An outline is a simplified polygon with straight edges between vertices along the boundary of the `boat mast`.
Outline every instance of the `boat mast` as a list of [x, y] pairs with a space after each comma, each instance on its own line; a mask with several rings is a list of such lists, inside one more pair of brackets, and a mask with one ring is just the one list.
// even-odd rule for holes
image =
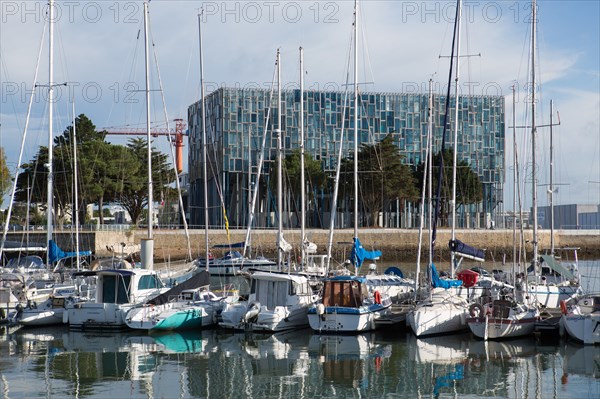
[[205, 90], [203, 68], [202, 38], [201, 27], [201, 12], [198, 17], [199, 46], [200, 68], [201, 98], [201, 108], [202, 130], [202, 140], [203, 144], [202, 149], [202, 157], [204, 165], [203, 169], [204, 199], [205, 238], [205, 268], [207, 272], [209, 269], [209, 244], [208, 229], [209, 223], [208, 200], [208, 195], [207, 191], [208, 187], [207, 178], [207, 169], [208, 165], [207, 158], [207, 144], [206, 123], [205, 100]]
[[513, 203], [513, 251], [512, 274], [514, 279], [516, 275], [516, 265], [517, 261], [516, 248], [517, 242], [516, 227], [517, 195], [517, 154], [516, 131], [516, 97], [515, 86], [513, 83], [512, 90], [512, 112], [513, 134]]
[[[358, 65], [358, 45], [357, 41], [358, 35], [357, 33], [358, 29], [358, 0], [355, 0], [354, 32], [354, 125], [353, 129], [354, 135], [354, 171], [353, 175], [354, 181], [354, 240], [358, 240], [358, 213], [359, 209], [358, 204], [358, 106], [359, 108], [358, 99], [358, 73], [357, 69]], [[354, 272], [357, 272], [356, 267]]]
[[[415, 298], [418, 294], [420, 274], [421, 253], [423, 240], [422, 238], [424, 222], [425, 198], [425, 192], [427, 185], [431, 189], [430, 166], [429, 160], [431, 155], [430, 153], [430, 149], [432, 133], [433, 110], [432, 101], [432, 78], [429, 82], [428, 109], [428, 117], [425, 160], [423, 174], [423, 181], [420, 208], [421, 206], [419, 229], [419, 233], [415, 283]], [[429, 191], [429, 202], [431, 199], [431, 190]], [[431, 209], [429, 206], [429, 212]], [[429, 241], [431, 244], [431, 239]]]
[[53, 220], [52, 216], [53, 212], [53, 116], [54, 94], [54, 67], [53, 63], [54, 55], [54, 0], [49, 0], [48, 16], [49, 20], [49, 67], [48, 90], [48, 160], [47, 167], [48, 171], [47, 180], [47, 236], [46, 243], [48, 247], [47, 256], [47, 265], [50, 265], [50, 257], [49, 244], [53, 234]]
[[301, 262], [301, 266], [304, 267], [305, 263], [305, 218], [306, 211], [305, 206], [305, 199], [306, 195], [305, 190], [305, 161], [304, 157], [305, 151], [304, 144], [304, 72], [303, 49], [302, 47], [299, 48], [300, 66], [300, 115], [299, 119], [300, 137], [300, 171], [301, 193]]
[[[462, 1], [459, 0], [457, 6], [458, 7], [456, 17], [456, 58], [455, 81], [455, 107], [454, 120], [453, 149], [452, 188], [451, 211], [452, 224], [451, 225], [451, 238], [453, 242], [456, 237], [456, 191], [457, 169], [458, 138], [459, 116], [459, 102], [460, 98], [459, 91], [460, 41], [460, 29], [462, 9]], [[456, 258], [453, 250], [451, 253], [451, 265], [450, 274], [451, 278], [454, 278], [455, 272], [455, 266]]]
[[281, 104], [281, 56], [279, 48], [277, 51], [277, 80], [278, 84], [277, 93], [277, 104], [278, 108], [277, 119], [277, 128], [275, 132], [277, 136], [277, 202], [278, 216], [278, 233], [277, 244], [278, 248], [277, 257], [278, 268], [281, 268], [283, 259], [283, 222], [282, 218], [283, 212], [282, 185], [282, 151], [283, 153], [282, 132], [281, 126], [282, 120], [281, 113], [282, 109]]
[[553, 102], [551, 99], [550, 102], [550, 164], [549, 191], [550, 213], [550, 227], [551, 255], [554, 256], [555, 249], [554, 232], [554, 204], [553, 197], [554, 193], [553, 180], [553, 133], [552, 129], [553, 125]]
[[77, 150], [76, 120], [75, 107], [75, 103], [73, 98], [72, 111], [73, 109], [73, 152], [74, 174], [74, 214], [75, 234], [76, 252], [77, 270], [80, 271], [80, 267], [79, 228], [79, 219], [78, 196], [78, 173]]
[[145, 88], [147, 142], [147, 160], [148, 180], [147, 178], [148, 192], [147, 239], [142, 241], [142, 251], [144, 268], [151, 270], [153, 269], [153, 192], [152, 169], [152, 157], [151, 134], [150, 119], [151, 121], [150, 106], [149, 54], [148, 15], [148, 1], [144, 1], [144, 29], [145, 51]]
[[533, 243], [533, 259], [534, 273], [537, 274], [538, 252], [538, 231], [537, 198], [536, 181], [537, 183], [536, 168], [536, 124], [535, 120], [536, 114], [536, 93], [535, 60], [536, 38], [536, 25], [537, 13], [536, 0], [532, 0], [532, 6], [531, 41], [531, 109], [532, 117], [531, 130], [532, 160], [532, 196], [533, 230], [532, 245]]

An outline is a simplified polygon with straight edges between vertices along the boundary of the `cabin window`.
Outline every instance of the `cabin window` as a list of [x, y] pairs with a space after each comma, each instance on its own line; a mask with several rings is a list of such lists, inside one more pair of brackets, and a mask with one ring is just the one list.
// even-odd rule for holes
[[102, 279], [102, 303], [115, 303], [120, 304], [129, 302], [129, 298], [128, 294], [131, 282], [131, 276], [111, 275], [105, 275]]
[[143, 289], [150, 289], [161, 288], [162, 285], [158, 279], [156, 275], [145, 275], [140, 278], [138, 285], [138, 289], [142, 290]]
[[269, 309], [274, 309], [275, 306], [284, 306], [286, 303], [287, 295], [290, 290], [289, 286], [290, 282], [286, 281], [277, 281], [255, 280], [253, 282], [253, 291], [257, 300], [262, 306], [266, 306]]
[[362, 291], [360, 283], [356, 281], [346, 282], [340, 282], [334, 281], [325, 285], [323, 299], [323, 304], [326, 306], [353, 307], [362, 306], [362, 299], [361, 295]]

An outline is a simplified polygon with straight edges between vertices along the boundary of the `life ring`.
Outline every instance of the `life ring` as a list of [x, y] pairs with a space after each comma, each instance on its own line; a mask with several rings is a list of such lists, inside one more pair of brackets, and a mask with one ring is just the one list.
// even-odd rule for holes
[[469, 315], [472, 317], [480, 317], [484, 314], [484, 310], [482, 305], [478, 303], [473, 303], [469, 308]]
[[379, 291], [375, 291], [374, 294], [374, 302], [379, 305], [382, 304], [381, 295]]
[[568, 310], [566, 302], [563, 299], [562, 301], [561, 299], [560, 304], [561, 313], [566, 315], [568, 312]]

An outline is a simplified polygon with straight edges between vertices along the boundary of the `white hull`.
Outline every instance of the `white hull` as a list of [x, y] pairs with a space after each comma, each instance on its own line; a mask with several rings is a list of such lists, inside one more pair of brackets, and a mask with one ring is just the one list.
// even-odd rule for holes
[[292, 329], [298, 329], [308, 327], [309, 324], [307, 315], [308, 305], [298, 306], [290, 308], [283, 306], [277, 306], [274, 310], [262, 309], [260, 311], [256, 317], [256, 321], [252, 322], [249, 326], [252, 331], [273, 332], [285, 331]]
[[470, 330], [477, 338], [484, 339], [502, 339], [529, 336], [534, 332], [536, 322], [538, 318], [529, 313], [522, 317], [500, 318], [484, 317], [468, 318], [467, 323]]
[[67, 310], [67, 316], [63, 321], [69, 324], [70, 328], [75, 330], [96, 329], [122, 329], [127, 327], [123, 316], [132, 308], [132, 304], [97, 303], [93, 302], [84, 302], [78, 304], [73, 308]]
[[562, 316], [562, 322], [568, 334], [577, 340], [586, 344], [600, 344], [600, 311], [587, 314], [568, 314]]
[[338, 313], [333, 309], [329, 308], [326, 313], [320, 315], [316, 313], [308, 313], [308, 320], [311, 328], [315, 331], [321, 333], [349, 333], [370, 331], [376, 329], [376, 320], [382, 317], [389, 315], [390, 311], [390, 306], [371, 311], [368, 306], [352, 309], [355, 313], [346, 313], [347, 308], [340, 308]]
[[63, 315], [66, 309], [62, 308], [63, 309], [36, 310], [25, 313], [18, 319], [18, 323], [24, 326], [29, 326], [34, 327], [55, 325], [63, 323]]
[[523, 292], [524, 296], [524, 302], [531, 306], [550, 308], [560, 308], [560, 301], [567, 301], [582, 293], [580, 285], [565, 285], [559, 286], [555, 285], [533, 284], [528, 284], [526, 291]]
[[419, 304], [407, 314], [407, 322], [417, 337], [452, 333], [462, 331], [467, 329], [466, 319], [468, 315], [468, 303], [463, 299], [447, 291], [437, 291], [432, 294], [432, 301], [425, 301]]

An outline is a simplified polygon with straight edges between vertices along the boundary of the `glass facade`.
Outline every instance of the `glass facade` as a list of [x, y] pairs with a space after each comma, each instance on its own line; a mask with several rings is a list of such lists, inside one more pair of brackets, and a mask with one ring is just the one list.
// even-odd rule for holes
[[[275, 160], [277, 139], [271, 131], [277, 120], [277, 94], [263, 89], [220, 88], [205, 98], [207, 120], [206, 125], [208, 161], [207, 165], [210, 218], [210, 225], [222, 226], [221, 203], [225, 205], [231, 226], [245, 226], [248, 209], [248, 175], [254, 183], [267, 117], [269, 118], [265, 154], [265, 165]], [[505, 166], [504, 153], [505, 143], [504, 98], [500, 96], [461, 96], [458, 113], [458, 159], [466, 161], [477, 174], [483, 183], [484, 195], [482, 203], [462, 212], [458, 220], [458, 227], [480, 226], [482, 221], [500, 213]], [[424, 161], [426, 148], [428, 95], [413, 93], [364, 93], [359, 95], [359, 143], [374, 144], [392, 133], [406, 164], [414, 167]], [[315, 159], [320, 160], [326, 172], [333, 174], [335, 170], [342, 126], [347, 129], [344, 135], [344, 156], [349, 155], [353, 148], [353, 92], [309, 91], [305, 93], [305, 150]], [[201, 102], [197, 102], [188, 108], [190, 189], [190, 224], [204, 226], [202, 136]], [[284, 157], [299, 146], [300, 90], [282, 91], [282, 124]], [[434, 152], [440, 151], [446, 96], [434, 94]], [[274, 227], [274, 209], [266, 193], [257, 207], [258, 226]], [[397, 218], [399, 226], [390, 221], [383, 222], [389, 227], [412, 227], [415, 223]], [[320, 220], [328, 220], [328, 201], [321, 202]], [[449, 123], [453, 126], [455, 100], [451, 97]], [[452, 131], [447, 131], [446, 149], [451, 147]], [[312, 223], [309, 216], [308, 225], [314, 227], [326, 227], [319, 223]], [[329, 197], [329, 193], [318, 193], [319, 199]], [[295, 224], [287, 221], [288, 226]], [[270, 179], [263, 175], [261, 179]]]

